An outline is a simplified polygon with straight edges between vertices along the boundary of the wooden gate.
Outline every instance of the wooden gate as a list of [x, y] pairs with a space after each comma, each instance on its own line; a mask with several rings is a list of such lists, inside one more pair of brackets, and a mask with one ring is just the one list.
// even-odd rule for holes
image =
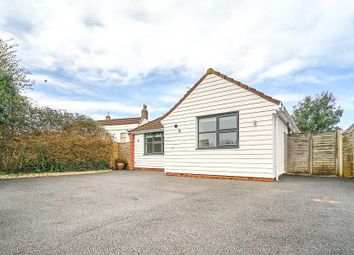
[[321, 133], [312, 135], [312, 169], [310, 168], [310, 173], [320, 175], [338, 175], [336, 166], [337, 164], [337, 139], [336, 132], [328, 132], [326, 133]]
[[354, 149], [354, 133], [345, 133], [347, 134], [343, 134], [343, 176], [346, 177], [354, 177], [354, 167], [353, 163], [354, 153], [353, 147]]
[[291, 134], [287, 136], [287, 169], [286, 169], [288, 173], [303, 173], [308, 174], [310, 173], [309, 169], [310, 161], [310, 145], [309, 147], [311, 136], [308, 134]]

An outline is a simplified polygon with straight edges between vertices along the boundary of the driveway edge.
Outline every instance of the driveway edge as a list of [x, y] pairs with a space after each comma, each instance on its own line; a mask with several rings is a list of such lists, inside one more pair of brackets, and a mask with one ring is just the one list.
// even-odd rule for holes
[[109, 169], [108, 170], [104, 170], [86, 171], [80, 171], [62, 172], [58, 172], [38, 173], [31, 173], [20, 175], [4, 175], [0, 176], [0, 180], [14, 179], [31, 178], [43, 177], [60, 176], [80, 175], [89, 174], [96, 174], [112, 172], [114, 170]]

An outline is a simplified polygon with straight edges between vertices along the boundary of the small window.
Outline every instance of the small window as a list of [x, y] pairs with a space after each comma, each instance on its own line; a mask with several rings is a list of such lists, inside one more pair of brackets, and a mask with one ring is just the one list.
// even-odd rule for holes
[[239, 143], [239, 115], [237, 111], [233, 113], [224, 114], [202, 117], [198, 117], [198, 148], [204, 149], [211, 148], [233, 148], [238, 147]]
[[153, 133], [149, 133], [145, 134], [145, 154], [163, 154], [163, 132], [157, 132]]
[[122, 142], [126, 142], [127, 138], [127, 133], [121, 133], [120, 136], [120, 141]]

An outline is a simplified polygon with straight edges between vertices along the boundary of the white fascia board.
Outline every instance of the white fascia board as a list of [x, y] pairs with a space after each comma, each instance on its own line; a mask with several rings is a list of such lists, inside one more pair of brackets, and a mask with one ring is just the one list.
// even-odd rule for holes
[[282, 105], [280, 109], [277, 112], [278, 116], [287, 124], [289, 123], [292, 130], [292, 132], [296, 133], [300, 133], [300, 132], [295, 122], [286, 109], [284, 105]]
[[165, 130], [163, 129], [148, 129], [150, 130], [135, 131], [129, 131], [129, 133], [138, 134], [152, 133], [155, 132], [162, 132]]

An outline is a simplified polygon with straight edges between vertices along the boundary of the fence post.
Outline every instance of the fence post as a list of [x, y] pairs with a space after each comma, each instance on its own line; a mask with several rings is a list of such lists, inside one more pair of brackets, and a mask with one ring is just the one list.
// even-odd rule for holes
[[336, 147], [337, 156], [336, 154], [337, 166], [336, 164], [337, 171], [336, 171], [338, 176], [341, 177], [343, 177], [343, 141], [342, 130], [338, 129], [337, 128], [336, 135]]
[[113, 141], [112, 150], [112, 155], [111, 166], [114, 170], [115, 168], [115, 160], [119, 158], [119, 144], [114, 142]]
[[354, 133], [352, 133], [351, 141], [352, 145], [352, 176], [354, 176], [354, 161], [353, 163], [354, 159]]
[[284, 133], [284, 172], [287, 173], [288, 171], [288, 134]]
[[313, 140], [312, 133], [310, 133], [309, 136], [309, 174], [312, 175], [313, 171]]

